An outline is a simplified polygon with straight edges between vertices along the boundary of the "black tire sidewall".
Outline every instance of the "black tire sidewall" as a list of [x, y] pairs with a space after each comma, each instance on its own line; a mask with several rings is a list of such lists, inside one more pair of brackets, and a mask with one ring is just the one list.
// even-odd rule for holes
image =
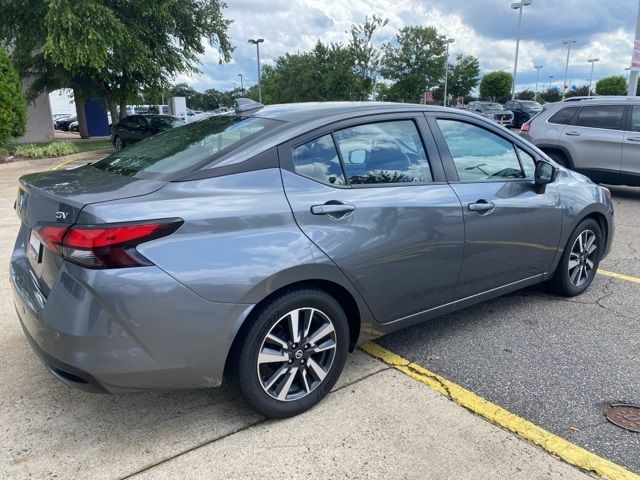
[[[584, 220], [575, 228], [566, 245], [554, 277], [554, 282], [557, 292], [567, 296], [574, 296], [579, 295], [588, 289], [594, 279], [605, 247], [604, 242], [604, 238], [600, 226], [596, 220], [588, 218]], [[572, 284], [569, 277], [568, 268], [568, 264], [571, 250], [578, 236], [586, 230], [591, 230], [595, 234], [598, 248], [592, 272], [586, 282], [582, 285], [577, 287]]]
[[[249, 405], [261, 414], [270, 418], [284, 418], [296, 415], [313, 407], [327, 395], [338, 379], [346, 361], [349, 348], [349, 330], [347, 318], [339, 303], [330, 295], [320, 290], [312, 289], [299, 289], [287, 292], [277, 297], [261, 308], [253, 318], [249, 327], [244, 333], [235, 356], [236, 368], [231, 370], [235, 376], [234, 383]], [[284, 402], [274, 399], [265, 392], [259, 382], [256, 368], [258, 352], [267, 333], [280, 318], [292, 310], [305, 307], [312, 307], [321, 311], [331, 319], [335, 328], [337, 345], [333, 363], [323, 382], [308, 395], [298, 400]]]

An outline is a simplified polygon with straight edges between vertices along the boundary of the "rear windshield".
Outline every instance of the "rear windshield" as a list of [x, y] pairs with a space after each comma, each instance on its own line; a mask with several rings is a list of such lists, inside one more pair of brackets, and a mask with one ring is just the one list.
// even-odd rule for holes
[[170, 129], [133, 145], [113, 154], [98, 162], [94, 163], [92, 167], [122, 175], [146, 178], [169, 179], [174, 173], [190, 170], [202, 164], [206, 164], [249, 140], [265, 134], [283, 122], [272, 119], [253, 117], [243, 119], [233, 116], [218, 116]]
[[523, 108], [528, 109], [541, 109], [542, 107], [538, 102], [532, 101], [522, 101], [520, 102]]
[[147, 118], [152, 128], [156, 128], [161, 129], [166, 128], [170, 128], [183, 125], [186, 123], [184, 120], [174, 117], [168, 116], [149, 116]]

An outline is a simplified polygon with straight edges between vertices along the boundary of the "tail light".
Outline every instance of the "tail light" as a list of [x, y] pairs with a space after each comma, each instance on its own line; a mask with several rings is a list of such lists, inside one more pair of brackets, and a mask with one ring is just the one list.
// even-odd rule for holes
[[141, 222], [125, 224], [113, 224], [82, 226], [74, 226], [46, 225], [35, 228], [42, 241], [53, 253], [58, 254], [67, 260], [87, 268], [97, 269], [129, 267], [151, 265], [150, 261], [143, 256], [136, 250], [136, 246], [142, 243], [168, 235], [176, 231], [184, 222], [180, 219], [171, 219], [149, 222]]
[[521, 132], [528, 132], [530, 128], [530, 126], [529, 122], [526, 122], [522, 124], [521, 128]]

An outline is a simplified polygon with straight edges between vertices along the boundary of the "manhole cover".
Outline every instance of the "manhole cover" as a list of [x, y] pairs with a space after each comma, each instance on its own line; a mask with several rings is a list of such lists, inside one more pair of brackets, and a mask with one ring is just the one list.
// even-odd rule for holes
[[605, 409], [604, 414], [607, 419], [616, 426], [635, 432], [640, 432], [640, 407], [638, 406], [621, 404], [613, 404]]

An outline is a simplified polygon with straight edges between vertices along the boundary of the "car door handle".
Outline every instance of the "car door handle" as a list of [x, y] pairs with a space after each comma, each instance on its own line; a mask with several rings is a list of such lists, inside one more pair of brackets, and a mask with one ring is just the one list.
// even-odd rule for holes
[[484, 200], [478, 200], [477, 202], [468, 204], [468, 210], [480, 213], [488, 212], [494, 209], [495, 207], [494, 203]]
[[353, 212], [356, 208], [354, 205], [337, 202], [326, 203], [321, 205], [315, 205], [311, 206], [311, 213], [315, 215], [328, 215], [334, 218], [340, 218], [348, 214]]
[[574, 131], [569, 131], [564, 133], [566, 134], [564, 135], [571, 136], [580, 136], [581, 134], [580, 132]]
[[627, 140], [633, 142], [640, 142], [640, 137], [628, 137]]

